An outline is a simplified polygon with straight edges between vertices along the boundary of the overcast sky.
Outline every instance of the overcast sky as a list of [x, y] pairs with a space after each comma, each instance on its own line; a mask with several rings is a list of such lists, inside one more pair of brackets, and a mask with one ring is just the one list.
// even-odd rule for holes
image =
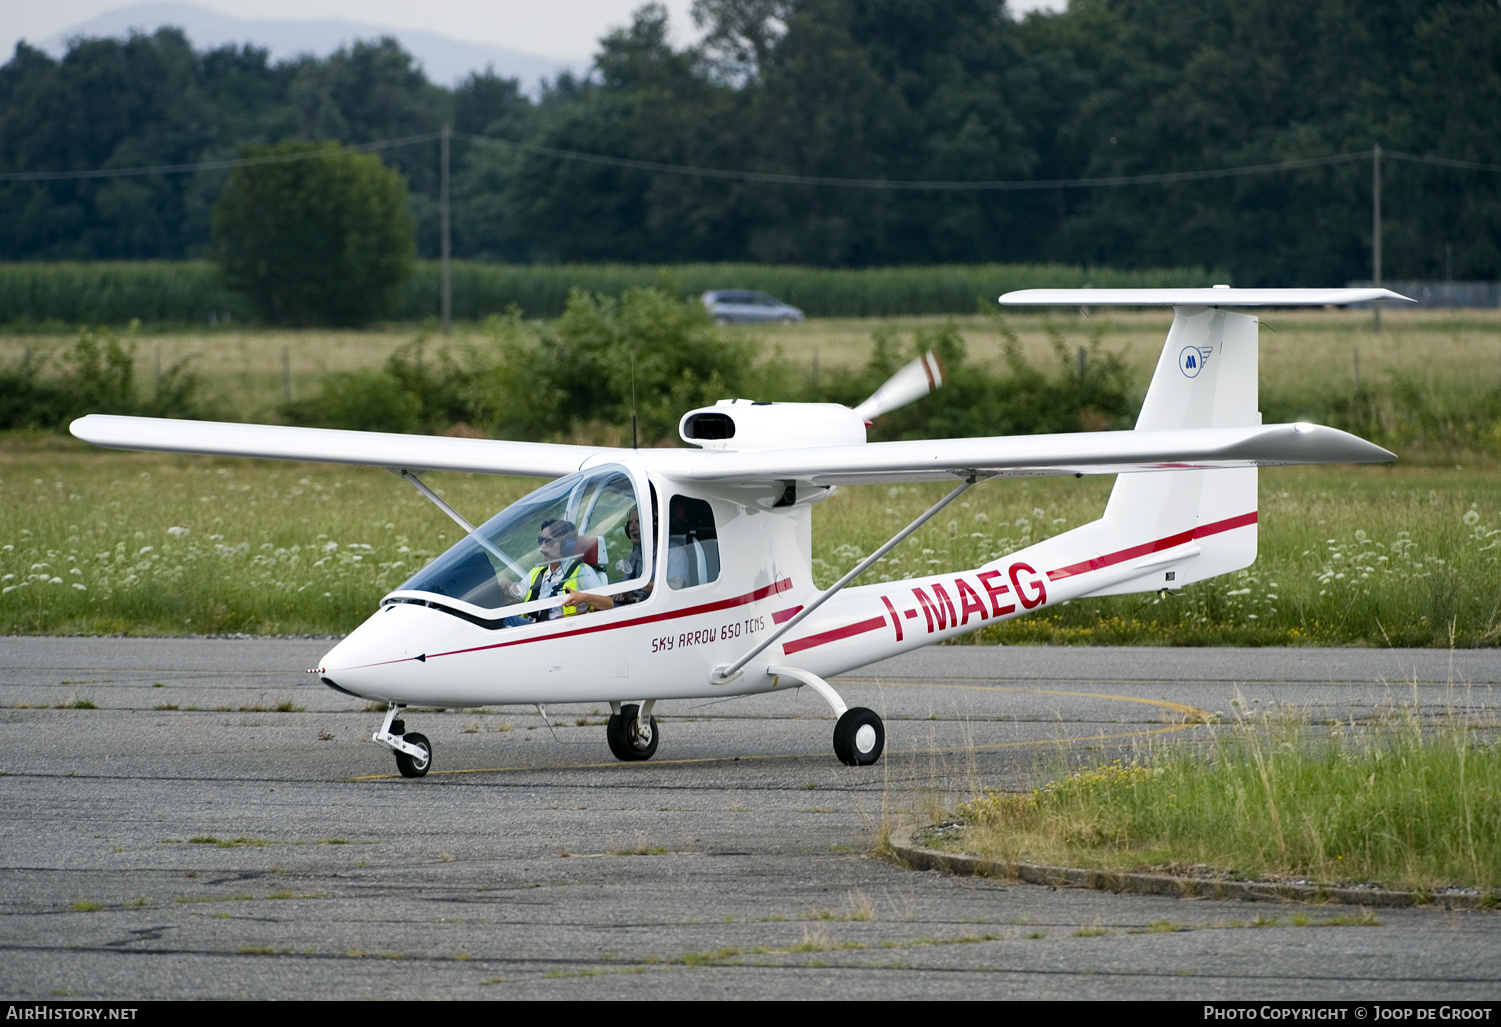
[[[613, 27], [624, 25], [643, 0], [525, 0], [370, 0], [189, 0], [199, 5], [225, 14], [245, 18], [288, 19], [340, 18], [401, 28], [421, 29], [476, 43], [484, 43], [571, 61], [592, 56], [596, 41]], [[4, 48], [0, 63], [9, 59], [18, 40], [36, 43], [105, 12], [128, 5], [120, 0], [0, 0], [0, 43]], [[682, 46], [696, 37], [689, 14], [693, 0], [661, 0], [670, 11], [675, 43]], [[1011, 0], [1013, 12], [1042, 6], [1061, 7], [1063, 0]]]

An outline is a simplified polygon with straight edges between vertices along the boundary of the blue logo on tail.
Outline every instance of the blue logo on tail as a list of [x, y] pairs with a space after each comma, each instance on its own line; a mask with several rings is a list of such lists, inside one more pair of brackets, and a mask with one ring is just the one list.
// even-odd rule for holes
[[1178, 362], [1180, 369], [1185, 376], [1191, 378], [1197, 377], [1213, 352], [1212, 348], [1202, 348], [1189, 346], [1183, 349], [1179, 355]]

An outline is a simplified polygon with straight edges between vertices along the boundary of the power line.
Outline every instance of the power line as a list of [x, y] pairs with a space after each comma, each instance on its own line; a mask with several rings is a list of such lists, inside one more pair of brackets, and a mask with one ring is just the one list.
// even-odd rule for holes
[[1473, 170], [1481, 170], [1493, 172], [1501, 172], [1501, 164], [1495, 164], [1439, 157], [1410, 154], [1382, 150], [1382, 157], [1432, 165]]
[[[648, 161], [553, 148], [472, 134], [454, 132], [451, 137], [503, 147], [554, 159], [693, 177], [783, 185], [914, 191], [1031, 191], [1035, 190], [1122, 187], [1223, 179], [1275, 173], [1368, 160], [1374, 156], [1371, 150], [1280, 162], [1218, 169], [1084, 178], [1034, 180], [944, 181], [839, 178], [713, 168]], [[435, 132], [395, 139], [294, 153], [157, 166], [70, 171], [0, 172], [0, 182], [84, 180], [163, 174], [181, 174], [319, 159], [340, 154], [394, 149], [441, 140], [443, 133]], [[1384, 158], [1462, 169], [1501, 172], [1501, 165], [1383, 150]]]
[[560, 159], [689, 176], [778, 184], [875, 189], [939, 191], [1009, 191], [1142, 185], [1235, 177], [1368, 160], [1371, 156], [1371, 150], [1284, 162], [1223, 169], [1072, 179], [994, 181], [928, 181], [839, 178], [730, 170], [661, 163], [570, 151], [474, 135], [455, 133], [456, 137], [505, 146], [525, 152]]
[[182, 174], [249, 166], [287, 163], [324, 158], [340, 154], [375, 151], [403, 147], [440, 139], [440, 132], [383, 141], [259, 157], [226, 159], [183, 164], [70, 171], [47, 171], [0, 173], [0, 182], [80, 180], [163, 174]]

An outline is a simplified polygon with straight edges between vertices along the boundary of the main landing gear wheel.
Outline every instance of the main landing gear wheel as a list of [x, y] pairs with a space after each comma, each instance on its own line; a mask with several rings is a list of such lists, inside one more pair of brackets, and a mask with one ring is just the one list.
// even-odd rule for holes
[[839, 719], [834, 730], [833, 742], [836, 755], [842, 763], [851, 766], [871, 765], [878, 760], [884, 748], [884, 727], [881, 718], [870, 709], [856, 707], [848, 709]]
[[423, 755], [419, 758], [400, 751], [395, 752], [396, 763], [402, 776], [408, 778], [420, 778], [427, 774], [431, 764], [431, 744], [424, 735], [417, 733], [408, 733], [403, 735], [403, 741], [423, 749]]
[[644, 761], [650, 759], [657, 750], [659, 737], [655, 716], [648, 716], [644, 725], [639, 722], [639, 708], [636, 704], [623, 705], [619, 714], [610, 716], [607, 725], [607, 738], [612, 754], [621, 761]]

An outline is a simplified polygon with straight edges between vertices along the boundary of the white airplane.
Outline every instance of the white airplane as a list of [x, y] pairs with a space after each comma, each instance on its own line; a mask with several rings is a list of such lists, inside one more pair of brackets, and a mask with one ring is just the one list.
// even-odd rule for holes
[[[467, 536], [383, 599], [375, 613], [329, 652], [315, 672], [332, 690], [389, 704], [373, 740], [391, 747], [402, 775], [421, 778], [432, 766], [433, 745], [404, 726], [402, 708], [609, 702], [608, 744], [619, 760], [649, 760], [660, 740], [653, 709], [660, 701], [741, 696], [807, 686], [835, 712], [834, 751], [845, 765], [872, 765], [885, 746], [883, 720], [868, 708], [848, 708], [826, 677], [1075, 598], [1176, 588], [1249, 566], [1257, 550], [1258, 466], [1390, 461], [1395, 454], [1340, 430], [1304, 423], [1263, 425], [1258, 410], [1258, 318], [1225, 308], [1320, 306], [1407, 298], [1383, 289], [1212, 289], [1026, 290], [1001, 296], [1001, 305], [1173, 306], [1173, 320], [1134, 431], [866, 443], [868, 422], [941, 385], [942, 369], [931, 354], [910, 363], [860, 406], [723, 401], [683, 415], [679, 433], [689, 448], [644, 450], [96, 415], [74, 421], [71, 433], [100, 447], [351, 464], [386, 468], [405, 478], [463, 528]], [[1118, 473], [1103, 517], [977, 568], [856, 587], [851, 582], [963, 492], [986, 478]], [[811, 509], [840, 485], [951, 480], [954, 489], [826, 590], [812, 578]], [[420, 479], [431, 470], [530, 476], [553, 480], [475, 528]]]

